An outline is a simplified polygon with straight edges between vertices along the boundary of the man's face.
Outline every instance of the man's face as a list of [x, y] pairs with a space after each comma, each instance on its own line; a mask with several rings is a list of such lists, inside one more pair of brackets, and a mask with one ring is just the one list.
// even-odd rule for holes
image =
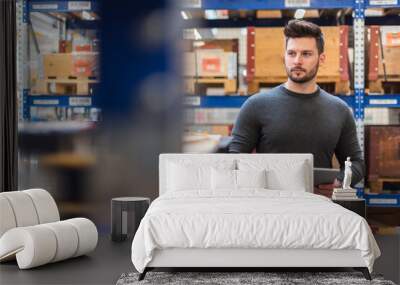
[[284, 58], [286, 71], [289, 77], [293, 82], [300, 83], [305, 83], [315, 78], [315, 77], [317, 75], [319, 64], [324, 62], [325, 56], [322, 52], [319, 56], [316, 41], [313, 37], [304, 37], [302, 38], [290, 38], [288, 39]]

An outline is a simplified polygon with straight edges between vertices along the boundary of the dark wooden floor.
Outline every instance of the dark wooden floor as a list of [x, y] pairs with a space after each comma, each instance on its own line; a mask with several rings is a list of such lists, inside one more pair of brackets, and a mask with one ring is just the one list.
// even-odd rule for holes
[[0, 285], [17, 284], [115, 284], [122, 273], [135, 271], [130, 258], [131, 240], [119, 243], [112, 242], [108, 236], [100, 236], [97, 249], [87, 256], [83, 256], [27, 270], [19, 270], [16, 261], [4, 263], [0, 264]]
[[[41, 284], [115, 284], [122, 273], [131, 272], [135, 271], [130, 258], [131, 250], [131, 240], [119, 243], [112, 242], [108, 236], [101, 236], [96, 250], [87, 256], [84, 256], [28, 270], [19, 270], [16, 262], [11, 262], [0, 264], [0, 285]], [[382, 252], [382, 256], [376, 260], [374, 268], [374, 273], [384, 274], [385, 279], [394, 281], [397, 285], [400, 279], [399, 267], [400, 252], [399, 243], [400, 235], [395, 236], [375, 236], [376, 239]], [[282, 271], [347, 271], [352, 269], [335, 268], [329, 269], [292, 269], [282, 269]], [[182, 268], [178, 271], [193, 271], [193, 269], [184, 269]], [[156, 271], [177, 271], [173, 269], [166, 270], [160, 269]], [[276, 267], [271, 271], [279, 271]], [[208, 271], [206, 269], [194, 271]]]

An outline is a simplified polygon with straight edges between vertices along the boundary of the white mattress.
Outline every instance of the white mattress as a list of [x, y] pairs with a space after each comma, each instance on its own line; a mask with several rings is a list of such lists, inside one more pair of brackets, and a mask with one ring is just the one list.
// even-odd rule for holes
[[197, 191], [170, 192], [161, 196], [154, 201], [143, 219], [134, 238], [132, 246], [132, 262], [140, 273], [152, 259], [156, 249], [179, 248], [251, 248], [288, 249], [333, 249], [360, 250], [363, 260], [371, 272], [374, 260], [381, 254], [367, 223], [362, 217], [332, 202], [324, 197], [307, 192], [249, 189], [240, 191], [212, 193]]

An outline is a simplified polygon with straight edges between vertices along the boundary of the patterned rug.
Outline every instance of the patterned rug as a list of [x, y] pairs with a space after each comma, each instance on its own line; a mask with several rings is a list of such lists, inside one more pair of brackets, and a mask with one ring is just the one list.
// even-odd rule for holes
[[132, 273], [122, 274], [116, 284], [118, 285], [151, 284], [159, 284], [157, 285], [170, 284], [175, 285], [194, 284], [233, 285], [231, 284], [243, 285], [248, 284], [287, 285], [309, 284], [340, 285], [356, 285], [360, 284], [377, 285], [396, 285], [391, 281], [384, 280], [382, 276], [376, 275], [372, 275], [373, 281], [366, 280], [361, 272], [148, 272], [144, 280], [138, 281], [139, 273]]

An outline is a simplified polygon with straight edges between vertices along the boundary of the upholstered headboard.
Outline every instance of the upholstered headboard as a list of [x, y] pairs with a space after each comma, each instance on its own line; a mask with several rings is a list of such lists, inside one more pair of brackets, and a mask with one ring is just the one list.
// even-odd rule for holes
[[313, 193], [313, 154], [160, 154], [159, 159], [159, 194], [161, 195], [167, 191], [167, 176], [168, 164], [171, 162], [192, 162], [198, 164], [204, 165], [216, 163], [220, 161], [228, 162], [231, 161], [234, 163], [236, 170], [239, 164], [243, 162], [248, 164], [252, 162], [269, 164], [273, 165], [278, 164], [287, 165], [302, 164], [301, 170], [301, 175], [303, 178], [300, 183], [305, 185], [298, 185], [298, 186], [305, 189], [305, 191]]

